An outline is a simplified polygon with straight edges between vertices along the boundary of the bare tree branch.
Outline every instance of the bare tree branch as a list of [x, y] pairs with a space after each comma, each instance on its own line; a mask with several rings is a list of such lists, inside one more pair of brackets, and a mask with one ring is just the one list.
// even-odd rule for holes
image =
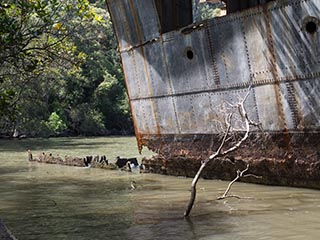
[[[233, 114], [231, 113], [227, 115], [226, 122], [227, 128], [221, 143], [219, 147], [215, 153], [209, 156], [209, 158], [203, 161], [199, 169], [192, 182], [191, 187], [191, 194], [190, 199], [184, 214], [185, 218], [189, 216], [195, 201], [196, 195], [196, 186], [199, 179], [204, 168], [206, 167], [207, 163], [216, 158], [224, 156], [231, 152], [232, 152], [238, 149], [244, 141], [248, 138], [250, 130], [250, 126], [260, 126], [260, 124], [254, 122], [249, 119], [245, 108], [244, 104], [250, 94], [251, 86], [250, 86], [246, 94], [242, 100], [236, 105], [238, 109], [240, 115], [242, 119], [245, 123], [246, 130], [244, 136], [240, 140], [227, 150], [223, 151], [222, 149], [226, 142], [228, 134], [230, 133], [231, 127], [231, 123]], [[237, 175], [243, 175], [243, 173], [247, 171], [249, 166], [243, 171], [238, 170]], [[226, 193], [230, 190], [230, 188], [233, 183], [231, 183], [227, 190]], [[235, 182], [239, 177], [232, 181]]]
[[253, 174], [249, 174], [243, 175], [249, 168], [249, 164], [247, 164], [247, 166], [244, 170], [240, 171], [238, 168], [237, 172], [237, 176], [229, 183], [227, 188], [223, 195], [217, 198], [217, 200], [219, 200], [227, 198], [232, 198], [232, 197], [240, 199], [246, 198], [247, 199], [251, 197], [241, 197], [237, 195], [228, 195], [229, 191], [230, 191], [231, 187], [236, 181], [242, 177], [249, 177], [262, 178], [261, 176], [257, 176]]
[[232, 113], [229, 113], [226, 119], [227, 127], [227, 129], [225, 133], [222, 141], [217, 151], [213, 154], [207, 159], [203, 161], [199, 169], [192, 182], [191, 187], [191, 195], [190, 200], [187, 206], [186, 210], [184, 214], [185, 217], [189, 216], [190, 213], [194, 204], [195, 199], [196, 195], [196, 186], [199, 179], [203, 170], [208, 162], [213, 159], [220, 155], [220, 153], [228, 135], [231, 127], [231, 123]]
[[[242, 177], [245, 172], [249, 169], [249, 164], [247, 164], [247, 167], [242, 171], [241, 172], [238, 168], [237, 173], [236, 179], [235, 177], [229, 184], [226, 190], [223, 195], [217, 198], [218, 200], [226, 198], [229, 191], [230, 191], [231, 187], [235, 181], [236, 182], [240, 177]], [[228, 197], [234, 197], [241, 198], [235, 195], [232, 195]]]

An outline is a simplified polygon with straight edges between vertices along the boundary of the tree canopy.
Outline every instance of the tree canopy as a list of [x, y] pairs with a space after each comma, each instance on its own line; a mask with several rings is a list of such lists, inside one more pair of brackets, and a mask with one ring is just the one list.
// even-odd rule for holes
[[117, 49], [110, 18], [107, 12], [103, 1], [71, 0], [3, 0], [0, 4], [0, 135], [11, 135], [16, 132], [30, 136], [45, 136], [66, 134], [87, 135], [96, 135], [112, 133], [132, 133], [132, 126], [128, 103]]

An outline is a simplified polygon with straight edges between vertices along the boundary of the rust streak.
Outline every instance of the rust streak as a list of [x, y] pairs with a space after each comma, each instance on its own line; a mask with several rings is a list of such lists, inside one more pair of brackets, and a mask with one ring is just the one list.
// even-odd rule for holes
[[213, 42], [209, 26], [206, 24], [205, 32], [206, 34], [208, 46], [209, 47], [209, 51], [211, 58], [211, 63], [213, 68], [214, 80], [216, 87], [219, 88], [221, 87], [220, 76], [219, 78], [219, 73], [216, 60], [215, 57], [215, 47], [213, 46]]
[[[141, 153], [142, 149], [142, 140], [137, 127], [137, 121], [135, 117], [133, 108], [132, 103], [131, 97], [128, 90], [129, 88], [128, 82], [128, 78], [125, 71], [123, 71], [124, 76], [124, 80], [126, 87], [126, 91], [128, 96], [129, 102], [130, 111], [132, 116], [133, 124], [134, 129], [138, 147], [139, 152]], [[117, 31], [118, 27], [117, 26], [117, 21], [111, 21], [113, 22], [113, 26], [114, 32], [118, 33], [116, 35], [116, 36], [118, 44], [118, 52], [119, 50], [119, 53], [122, 48], [119, 34]], [[108, 10], [112, 19], [116, 19], [112, 14], [111, 7], [111, 3], [108, 1], [106, 1]], [[124, 66], [123, 58], [121, 52], [119, 55], [122, 66]], [[125, 30], [126, 37], [128, 40], [128, 35], [126, 31]]]
[[[167, 75], [170, 88], [170, 92], [171, 96], [174, 92], [174, 88], [173, 85], [172, 80], [169, 73], [169, 68], [167, 60], [166, 53], [164, 45], [164, 42], [162, 38], [161, 39], [161, 44], [163, 55], [163, 59], [165, 66], [166, 71], [166, 75]], [[172, 96], [172, 101], [174, 112], [176, 124], [178, 131], [179, 135], [181, 132], [181, 128], [177, 113], [176, 104], [175, 98]]]
[[[288, 96], [287, 98], [289, 106], [291, 110], [291, 116], [294, 126], [294, 128], [303, 128], [304, 123], [303, 122], [303, 114], [300, 105], [298, 101], [298, 96], [297, 96], [295, 87], [292, 81], [290, 81], [286, 83], [285, 84]], [[284, 33], [288, 42], [285, 44], [289, 45], [288, 49], [291, 56], [288, 56], [287, 59], [289, 63], [289, 67], [295, 67], [296, 63], [294, 62], [292, 57], [290, 57], [295, 55], [295, 51], [289, 46], [291, 45], [290, 40], [291, 37], [290, 32], [290, 27], [288, 21], [290, 21], [290, 18], [284, 8], [281, 8], [282, 15], [285, 17], [286, 21], [284, 21]], [[293, 75], [296, 79], [298, 74], [294, 71]]]
[[269, 15], [267, 6], [263, 6], [263, 13], [265, 21], [267, 34], [267, 43], [270, 54], [270, 62], [271, 72], [273, 76], [275, 82], [273, 86], [274, 86], [275, 95], [277, 104], [277, 108], [278, 114], [280, 118], [280, 128], [284, 129], [284, 132], [287, 133], [288, 131], [287, 125], [286, 123], [282, 100], [281, 97], [281, 92], [280, 88], [279, 75], [277, 69], [277, 63], [275, 54], [274, 43], [272, 33], [271, 24], [271, 20]]
[[[153, 97], [152, 99], [153, 94], [152, 89], [151, 80], [150, 76], [147, 62], [145, 56], [144, 48], [142, 46], [141, 48], [141, 53], [144, 63], [144, 69], [146, 74], [148, 86], [148, 88], [150, 95], [151, 98], [150, 99], [152, 106], [153, 113], [155, 121], [156, 127], [156, 131], [159, 136], [160, 134], [160, 129], [157, 116], [155, 103]], [[140, 44], [142, 44], [142, 33], [140, 28], [139, 23], [138, 17], [134, 7], [133, 0], [129, 0], [130, 7], [132, 11], [135, 24], [139, 40]]]
[[[125, 16], [125, 12], [123, 4], [123, 2], [121, 2], [120, 6], [119, 4], [119, 9], [121, 13], [120, 16], [121, 21], [124, 29], [123, 28], [124, 32], [125, 38], [127, 41], [131, 38], [129, 38], [129, 33], [128, 35], [129, 31], [130, 31], [128, 22]], [[121, 45], [121, 41], [117, 41], [119, 42], [119, 47], [120, 51], [125, 47]], [[130, 47], [128, 46], [129, 42], [127, 42], [127, 44], [126, 48]], [[115, 20], [114, 22], [116, 22]]]
[[[137, 126], [137, 119], [135, 118], [134, 109], [132, 105], [132, 98], [130, 97], [129, 90], [128, 77], [126, 73], [126, 71], [123, 71], [126, 88], [126, 90], [128, 97], [129, 101], [129, 105], [133, 122], [133, 125], [136, 138], [139, 152], [140, 154], [142, 150], [141, 138], [141, 134], [140, 136]], [[123, 66], [124, 66], [123, 59], [122, 60], [122, 56], [120, 53], [120, 58], [122, 65]]]

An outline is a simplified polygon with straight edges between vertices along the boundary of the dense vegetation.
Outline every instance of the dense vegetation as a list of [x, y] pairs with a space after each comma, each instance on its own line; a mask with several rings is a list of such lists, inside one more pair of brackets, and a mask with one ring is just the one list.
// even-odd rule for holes
[[214, 2], [208, 1], [210, 0], [200, 2], [200, 0], [193, 0], [193, 13], [194, 21], [200, 21], [224, 15], [225, 13], [221, 12], [223, 11], [221, 10], [225, 8], [225, 3], [221, 1]]
[[13, 135], [24, 134], [28, 136], [79, 135], [103, 135], [113, 133], [132, 133], [132, 126], [128, 103], [119, 59], [110, 19], [106, 10], [105, 1], [99, 0], [2, 0], [0, 4], [0, 135]]

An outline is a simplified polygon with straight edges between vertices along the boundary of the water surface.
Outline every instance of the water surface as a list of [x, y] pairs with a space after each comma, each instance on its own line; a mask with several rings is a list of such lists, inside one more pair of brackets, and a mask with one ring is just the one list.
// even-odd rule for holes
[[[46, 139], [0, 140], [0, 216], [19, 240], [40, 239], [73, 239], [77, 240], [94, 239], [130, 239], [135, 240], [160, 239], [177, 240], [192, 239], [213, 240], [226, 239], [320, 239], [320, 191], [316, 190], [268, 186], [240, 183], [235, 183], [231, 191], [235, 194], [251, 199], [239, 199], [215, 200], [224, 191], [228, 183], [223, 181], [205, 180], [199, 181], [198, 198], [190, 220], [183, 219], [184, 209], [189, 197], [191, 179], [149, 174], [129, 173], [125, 172], [34, 163], [28, 163], [26, 149], [32, 149], [35, 156], [43, 151], [50, 152], [54, 154], [79, 156], [105, 154], [112, 160], [118, 155], [127, 157], [138, 156], [136, 141], [133, 137], [115, 137], [111, 138], [66, 138]], [[130, 183], [134, 180], [137, 184], [136, 190], [131, 190]], [[153, 154], [147, 151], [143, 154], [149, 156]]]

